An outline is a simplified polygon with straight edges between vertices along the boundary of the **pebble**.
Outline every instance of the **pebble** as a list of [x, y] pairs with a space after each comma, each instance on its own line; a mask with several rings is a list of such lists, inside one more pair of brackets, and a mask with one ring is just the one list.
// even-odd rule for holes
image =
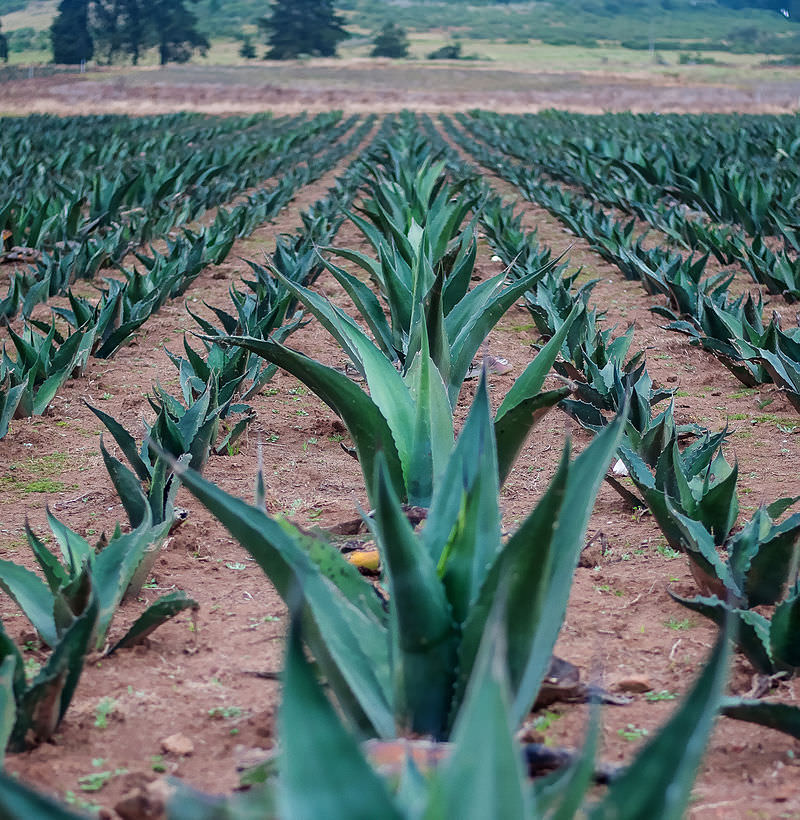
[[616, 682], [615, 688], [621, 691], [633, 693], [642, 693], [650, 691], [653, 689], [652, 685], [649, 679], [645, 676], [632, 675], [621, 679]]
[[194, 750], [194, 744], [190, 739], [181, 733], [177, 733], [161, 740], [160, 745], [164, 752], [181, 756], [188, 756], [192, 754]]

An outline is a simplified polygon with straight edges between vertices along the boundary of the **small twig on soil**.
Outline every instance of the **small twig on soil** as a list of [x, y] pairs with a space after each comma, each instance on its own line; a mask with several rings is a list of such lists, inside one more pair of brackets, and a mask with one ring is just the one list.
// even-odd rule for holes
[[641, 599], [643, 595], [649, 596], [653, 591], [655, 587], [657, 582], [653, 582], [653, 583], [649, 589], [646, 593], [641, 593], [629, 602], [622, 607], [623, 610], [637, 603]]
[[61, 509], [69, 505], [84, 501], [99, 494], [93, 490], [71, 499], [57, 502], [53, 504], [53, 509]]
[[673, 646], [669, 654], [669, 659], [670, 661], [674, 660], [674, 657], [678, 647], [682, 642], [682, 639], [678, 639]]
[[246, 670], [244, 674], [266, 680], [281, 680], [282, 676], [282, 671], [264, 670]]

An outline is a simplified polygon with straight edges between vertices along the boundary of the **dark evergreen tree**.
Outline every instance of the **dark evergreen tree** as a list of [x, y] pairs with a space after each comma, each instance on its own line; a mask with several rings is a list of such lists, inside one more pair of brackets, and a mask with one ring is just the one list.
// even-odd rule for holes
[[247, 59], [255, 59], [257, 56], [256, 49], [250, 36], [245, 35], [242, 42], [239, 52], [240, 57]]
[[375, 37], [373, 41], [373, 49], [370, 56], [379, 57], [386, 57], [395, 59], [407, 57], [409, 49], [409, 41], [405, 29], [391, 22], [385, 24]]
[[54, 62], [60, 64], [77, 64], [84, 60], [89, 60], [93, 55], [93, 41], [89, 32], [88, 11], [89, 0], [61, 0], [57, 13], [50, 30]]
[[196, 29], [197, 21], [196, 15], [185, 7], [184, 0], [152, 0], [146, 3], [149, 19], [155, 30], [161, 65], [171, 62], [187, 62], [195, 50], [205, 54], [210, 42]]
[[98, 62], [113, 63], [121, 48], [120, 13], [119, 8], [121, 0], [94, 0], [89, 7], [89, 21], [91, 34], [97, 56]]
[[2, 21], [0, 21], [0, 60], [7, 63], [9, 53], [7, 37], [2, 33]]
[[270, 48], [265, 55], [267, 59], [294, 59], [301, 55], [324, 56], [335, 56], [338, 43], [348, 36], [343, 27], [343, 21], [334, 10], [332, 0], [274, 0], [270, 17], [259, 20], [259, 26], [266, 34]]
[[139, 0], [117, 0], [120, 11], [119, 25], [120, 29], [120, 41], [122, 50], [131, 56], [133, 64], [137, 65], [142, 51], [154, 44], [152, 26], [148, 25], [147, 13]]

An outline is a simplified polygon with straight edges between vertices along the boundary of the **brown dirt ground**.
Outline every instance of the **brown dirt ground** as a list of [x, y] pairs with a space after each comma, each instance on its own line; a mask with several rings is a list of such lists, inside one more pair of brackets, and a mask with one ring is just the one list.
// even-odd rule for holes
[[282, 113], [340, 108], [349, 112], [382, 113], [407, 108], [419, 111], [456, 111], [477, 107], [506, 112], [527, 112], [556, 108], [592, 113], [619, 111], [793, 113], [800, 103], [800, 77], [796, 68], [777, 69], [769, 79], [756, 70], [745, 71], [725, 81], [705, 82], [668, 72], [657, 74], [560, 70], [557, 65], [546, 71], [520, 64], [498, 65], [487, 61], [467, 64], [318, 59], [305, 62], [261, 62], [243, 67], [190, 65], [159, 68], [106, 68], [83, 75], [58, 75], [0, 84], [0, 112], [8, 114], [53, 113], [64, 115], [83, 113], [155, 114], [183, 110], [216, 114], [260, 112], [269, 109]]
[[[167, 771], [209, 791], [225, 792], [237, 786], [237, 764], [272, 746], [279, 683], [257, 675], [281, 670], [284, 605], [246, 553], [184, 490], [178, 501], [191, 515], [162, 553], [153, 573], [157, 588], [142, 592], [147, 602], [170, 588], [184, 589], [201, 603], [196, 629], [183, 617], [155, 631], [147, 646], [88, 663], [73, 702], [53, 743], [7, 758], [7, 770], [61, 797], [68, 791], [110, 810], [135, 779], [155, 777], [153, 755], [162, 755], [161, 739], [180, 732], [194, 743], [191, 756], [163, 755]], [[37, 533], [45, 532], [45, 503], [72, 528], [93, 537], [125, 516], [106, 475], [98, 449], [99, 423], [81, 401], [96, 403], [132, 429], [150, 412], [144, 397], [155, 380], [174, 388], [177, 375], [160, 348], [176, 350], [193, 323], [180, 302], [173, 302], [147, 323], [142, 334], [109, 362], [91, 360], [86, 377], [66, 384], [46, 417], [15, 423], [0, 447], [0, 556], [28, 563], [23, 527], [26, 516]], [[604, 534], [607, 544], [593, 568], [578, 568], [557, 652], [580, 668], [585, 679], [596, 679], [612, 690], [624, 677], [645, 676], [655, 692], [685, 693], [713, 644], [715, 629], [668, 598], [667, 585], [688, 595], [694, 587], [685, 560], [666, 551], [663, 538], [648, 516], [633, 513], [605, 486], [598, 497], [587, 535]], [[713, 357], [688, 345], [682, 336], [665, 332], [648, 308], [653, 302], [637, 283], [626, 281], [544, 211], [520, 200], [528, 227], [538, 227], [540, 239], [559, 252], [571, 244], [570, 261], [589, 277], [601, 277], [592, 300], [607, 310], [608, 323], [636, 326], [634, 345], [648, 347], [648, 370], [656, 381], [678, 388], [676, 407], [680, 421], [699, 421], [712, 429], [732, 426], [730, 454], [740, 461], [743, 517], [762, 502], [798, 492], [798, 415], [776, 390], [746, 391]], [[259, 415], [236, 456], [211, 458], [205, 475], [229, 492], [251, 498], [259, 443], [264, 443], [269, 508], [306, 525], [328, 525], [353, 517], [357, 503], [367, 503], [358, 467], [335, 442], [336, 420], [332, 412], [289, 376], [278, 374], [268, 390], [251, 402]], [[694, 791], [692, 818], [800, 817], [800, 743], [779, 733], [721, 718]], [[554, 410], [535, 431], [502, 492], [505, 524], [521, 521], [546, 488], [567, 435], [579, 450], [589, 439], [566, 415]], [[203, 273], [186, 295], [195, 310], [204, 301], [227, 305], [227, 287], [249, 270], [239, 256], [256, 258], [277, 233], [296, 229], [299, 211], [324, 193], [336, 171], [304, 190], [276, 220], [236, 247], [226, 263]], [[604, 708], [603, 759], [612, 763], [628, 760], [642, 742], [619, 734], [630, 727], [655, 733], [678, 701], [651, 702], [638, 693], [630, 705]], [[510, 375], [492, 377], [491, 398], [496, 405], [531, 357], [535, 331], [524, 308], [514, 307], [489, 337], [490, 352], [506, 356], [515, 367]], [[580, 745], [587, 718], [585, 705], [556, 704], [539, 714], [538, 734], [554, 744]], [[290, 344], [328, 363], [343, 364], [343, 354], [314, 322], [291, 338]], [[98, 793], [82, 793], [77, 779], [94, 771], [125, 769]], [[19, 642], [32, 637], [30, 628], [7, 601], [0, 603], [0, 616]], [[752, 671], [743, 659], [736, 658], [730, 690], [744, 694], [751, 688]], [[25, 483], [45, 477], [63, 482], [63, 490], [45, 495], [25, 492]], [[140, 602], [125, 603], [112, 626], [112, 639], [142, 610]], [[346, 310], [353, 307], [330, 276], [322, 276], [317, 287]], [[482, 278], [499, 270], [482, 241], [477, 269]], [[797, 701], [800, 687], [792, 682], [780, 684], [771, 695], [787, 702]], [[346, 223], [336, 244], [361, 248], [360, 234]], [[97, 725], [98, 705], [106, 698], [114, 701], [105, 729]], [[208, 710], [235, 708], [234, 717], [212, 719]], [[475, 388], [467, 385], [461, 403], [467, 405]], [[34, 648], [25, 658], [42, 659]]]

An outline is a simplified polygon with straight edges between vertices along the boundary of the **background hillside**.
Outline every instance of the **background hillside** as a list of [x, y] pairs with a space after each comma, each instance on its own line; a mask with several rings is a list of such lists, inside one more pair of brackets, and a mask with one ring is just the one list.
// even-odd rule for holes
[[[568, 0], [564, 2], [507, 3], [488, 0], [439, 0], [435, 2], [389, 2], [385, 0], [341, 0], [337, 4], [353, 37], [349, 46], [366, 45], [371, 34], [387, 21], [395, 21], [414, 35], [430, 36], [434, 32], [465, 41], [466, 50], [481, 54], [482, 42], [518, 44], [530, 41], [553, 45], [573, 45], [590, 48], [621, 47], [637, 50], [722, 51], [784, 55], [800, 54], [800, 0], [729, 0], [725, 4], [716, 0]], [[10, 40], [13, 61], [48, 60], [49, 40], [47, 34], [58, 0], [0, 0], [0, 20]], [[200, 0], [192, 6], [199, 19], [199, 28], [215, 43], [240, 40], [246, 35], [257, 37], [256, 21], [270, 10], [265, 0]]]

